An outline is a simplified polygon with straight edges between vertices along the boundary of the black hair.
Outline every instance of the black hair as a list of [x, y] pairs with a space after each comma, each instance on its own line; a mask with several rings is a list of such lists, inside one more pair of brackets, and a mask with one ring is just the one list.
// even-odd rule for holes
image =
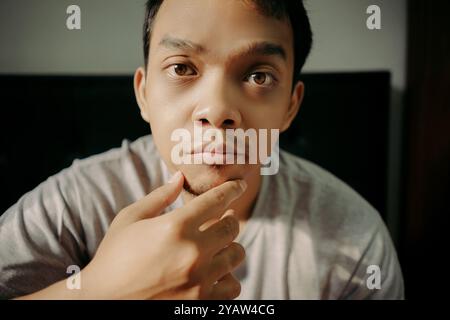
[[[254, 4], [257, 10], [262, 14], [269, 17], [273, 17], [280, 20], [288, 18], [293, 30], [294, 44], [294, 64], [293, 87], [299, 79], [302, 68], [310, 52], [312, 44], [312, 33], [309, 19], [302, 0], [244, 0]], [[144, 56], [145, 66], [147, 69], [150, 42], [153, 22], [163, 0], [148, 0], [146, 4], [146, 12], [143, 30]]]

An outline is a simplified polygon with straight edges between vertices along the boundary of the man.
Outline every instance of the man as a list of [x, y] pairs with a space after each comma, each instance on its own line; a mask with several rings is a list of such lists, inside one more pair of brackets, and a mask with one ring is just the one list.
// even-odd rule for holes
[[[376, 211], [354, 191], [329, 173], [306, 161], [283, 152], [279, 155], [279, 171], [272, 175], [261, 175], [261, 162], [239, 164], [175, 163], [172, 150], [177, 147], [172, 135], [178, 128], [193, 133], [197, 128], [221, 131], [243, 129], [287, 130], [299, 110], [305, 87], [298, 77], [311, 47], [311, 30], [302, 1], [214, 0], [148, 0], [144, 31], [145, 66], [136, 71], [134, 79], [135, 94], [143, 119], [151, 125], [153, 136], [143, 137], [132, 143], [125, 141], [121, 148], [75, 162], [71, 167], [50, 178], [18, 201], [0, 218], [0, 296], [8, 298], [56, 298], [233, 299], [324, 299], [403, 298], [403, 280], [395, 251], [385, 226]], [[79, 281], [80, 289], [74, 289], [66, 282], [67, 268], [76, 265], [83, 270], [70, 280]], [[184, 154], [205, 154], [205, 145], [195, 145]], [[258, 137], [273, 151], [274, 141]], [[224, 155], [218, 148], [209, 154]]]

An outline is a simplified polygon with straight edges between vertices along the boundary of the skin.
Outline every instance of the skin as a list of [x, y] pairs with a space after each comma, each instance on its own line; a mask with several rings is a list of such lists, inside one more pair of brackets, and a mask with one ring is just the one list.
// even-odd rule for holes
[[244, 248], [233, 241], [239, 232], [238, 222], [231, 211], [227, 211], [221, 219], [202, 232], [199, 227], [209, 220], [220, 218], [233, 200], [241, 196], [246, 187], [245, 183], [238, 180], [228, 182], [210, 190], [183, 207], [163, 215], [158, 215], [180, 195], [184, 181], [183, 174], [177, 173], [171, 182], [155, 190], [142, 199], [121, 210], [113, 221], [91, 262], [81, 272], [81, 290], [69, 290], [66, 286], [66, 280], [60, 281], [44, 289], [18, 299], [233, 299], [240, 294], [240, 283], [230, 274], [243, 260], [245, 255]]
[[[91, 262], [81, 272], [82, 290], [68, 290], [64, 279], [23, 299], [233, 299], [240, 294], [240, 282], [231, 275], [244, 259], [245, 252], [241, 245], [233, 241], [239, 233], [239, 227], [248, 219], [260, 187], [259, 165], [174, 165], [171, 161], [170, 152], [175, 143], [170, 140], [172, 130], [183, 127], [192, 132], [195, 122], [207, 128], [278, 129], [282, 132], [287, 129], [298, 111], [303, 95], [303, 84], [299, 82], [292, 86], [293, 62], [293, 37], [289, 22], [261, 16], [249, 2], [237, 0], [218, 1], [214, 0], [165, 0], [158, 13], [154, 25], [147, 68], [137, 68], [134, 79], [135, 92], [142, 116], [151, 126], [154, 140], [163, 160], [174, 175], [172, 180], [119, 212], [113, 221]], [[284, 49], [284, 57], [253, 52], [244, 49], [256, 42], [272, 43]], [[166, 214], [159, 214], [182, 193], [185, 201], [184, 206]], [[182, 39], [201, 46], [203, 50], [192, 51], [178, 44], [175, 49], [173, 39]], [[183, 186], [190, 188], [191, 193], [183, 191]]]
[[[281, 133], [288, 128], [298, 111], [303, 95], [304, 85], [299, 81], [292, 90], [292, 80], [294, 63], [292, 30], [288, 21], [260, 15], [248, 1], [214, 1], [168, 0], [163, 2], [155, 19], [150, 45], [148, 69], [138, 68], [134, 79], [135, 93], [142, 117], [152, 128], [153, 138], [162, 158], [171, 172], [182, 171], [193, 194], [200, 194], [226, 181], [237, 179], [245, 179], [249, 187], [243, 197], [232, 206], [242, 225], [248, 219], [261, 183], [260, 164], [208, 165], [174, 165], [171, 160], [171, 151], [176, 143], [170, 140], [171, 133], [178, 128], [185, 128], [192, 133], [195, 121], [204, 128], [233, 129], [279, 129]], [[257, 42], [273, 43], [283, 48], [286, 57], [246, 52], [246, 48]], [[170, 44], [173, 39], [185, 41], [202, 49], [196, 50], [188, 46]], [[186, 203], [194, 197], [185, 191], [183, 197]]]

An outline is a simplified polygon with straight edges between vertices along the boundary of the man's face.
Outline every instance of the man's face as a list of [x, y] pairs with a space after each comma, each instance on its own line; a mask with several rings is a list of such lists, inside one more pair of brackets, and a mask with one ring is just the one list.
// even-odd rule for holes
[[143, 118], [150, 123], [154, 141], [164, 161], [171, 171], [181, 170], [193, 194], [200, 194], [221, 183], [259, 173], [259, 164], [231, 164], [219, 165], [197, 164], [174, 164], [171, 158], [172, 149], [178, 142], [170, 140], [174, 129], [185, 128], [193, 134], [195, 125], [199, 125], [205, 130], [209, 128], [228, 129], [277, 129], [284, 131], [296, 115], [303, 93], [303, 85], [299, 82], [292, 93], [292, 81], [294, 61], [292, 30], [288, 21], [263, 16], [253, 6], [252, 1], [232, 0], [223, 1], [211, 0], [166, 0], [162, 3], [153, 25], [146, 77], [142, 68], [138, 69], [135, 75], [135, 90]]

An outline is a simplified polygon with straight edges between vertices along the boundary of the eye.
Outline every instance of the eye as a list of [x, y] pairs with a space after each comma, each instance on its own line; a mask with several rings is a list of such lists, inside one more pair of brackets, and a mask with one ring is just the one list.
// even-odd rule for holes
[[262, 86], [267, 87], [272, 86], [275, 81], [274, 77], [269, 73], [265, 72], [253, 72], [248, 78], [249, 81], [252, 82], [258, 86]]
[[185, 76], [189, 76], [196, 75], [196, 74], [195, 70], [191, 67], [185, 64], [174, 64], [169, 67], [169, 74], [172, 76], [176, 77], [181, 76], [181, 77]]

